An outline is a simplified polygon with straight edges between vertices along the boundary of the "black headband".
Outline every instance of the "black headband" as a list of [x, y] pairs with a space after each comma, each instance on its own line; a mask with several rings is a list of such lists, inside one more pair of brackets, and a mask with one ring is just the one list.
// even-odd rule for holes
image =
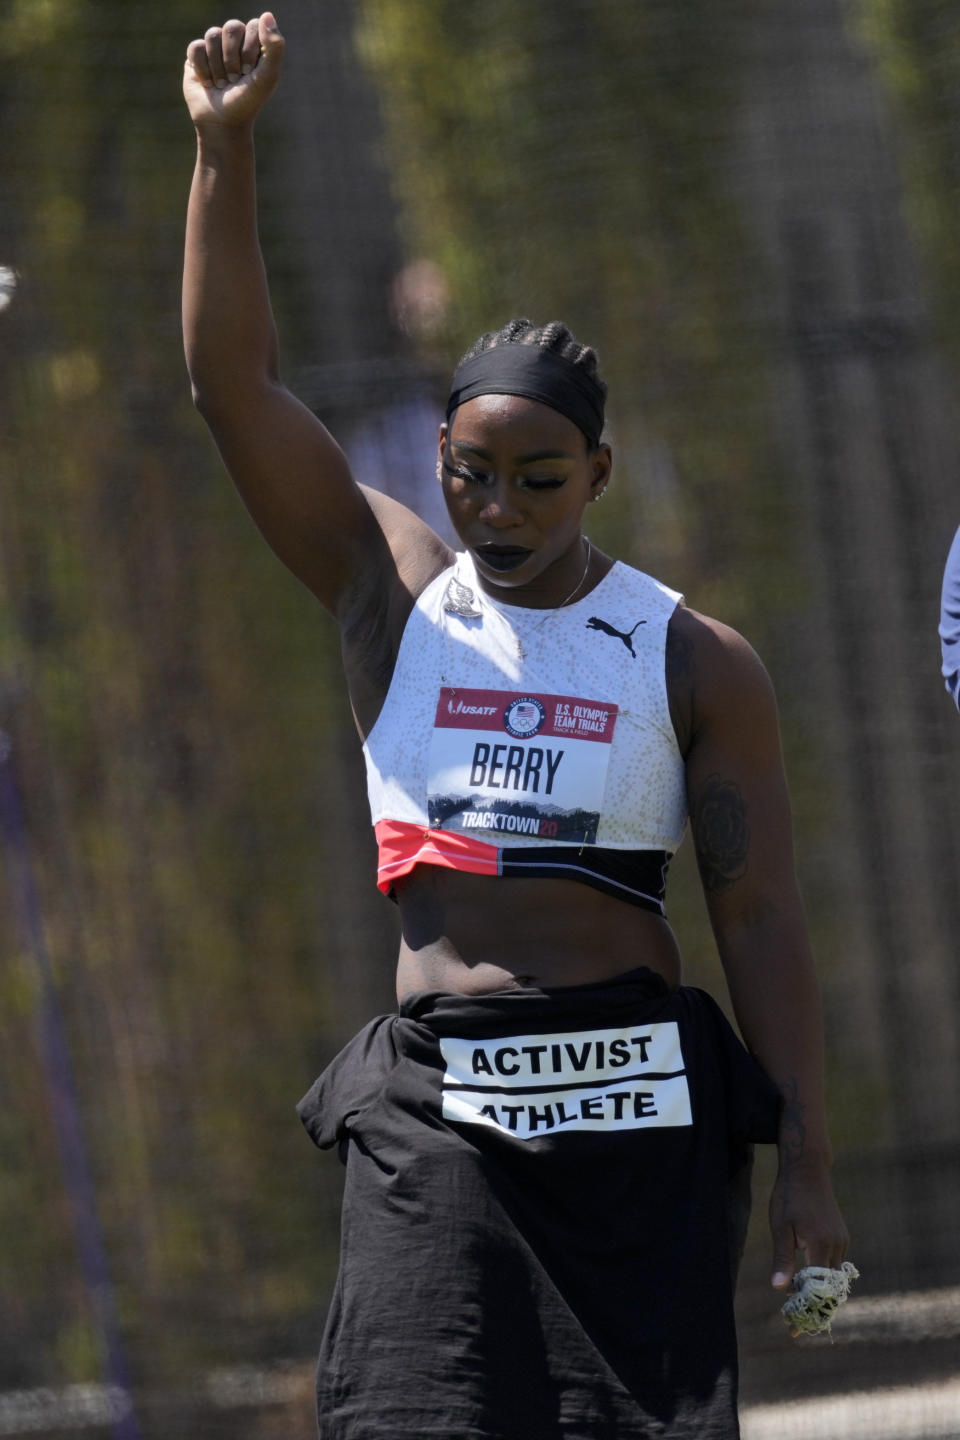
[[590, 449], [595, 449], [599, 443], [604, 423], [604, 394], [600, 385], [585, 370], [557, 353], [538, 346], [514, 342], [494, 346], [463, 362], [454, 375], [446, 412], [447, 421], [459, 405], [478, 396], [488, 394], [513, 394], [536, 400], [553, 408], [574, 422], [585, 435]]

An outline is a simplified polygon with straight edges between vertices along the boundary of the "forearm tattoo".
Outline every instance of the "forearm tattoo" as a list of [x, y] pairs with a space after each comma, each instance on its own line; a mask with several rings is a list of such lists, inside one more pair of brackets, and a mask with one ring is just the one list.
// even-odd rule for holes
[[807, 1130], [804, 1120], [805, 1105], [800, 1100], [796, 1078], [791, 1076], [781, 1084], [782, 1107], [779, 1130], [779, 1151], [781, 1174], [787, 1179], [794, 1166], [803, 1159]]
[[779, 1160], [778, 1182], [774, 1189], [771, 1207], [771, 1221], [776, 1229], [788, 1224], [793, 1198], [791, 1189], [795, 1168], [803, 1160], [807, 1130], [803, 1120], [805, 1107], [799, 1098], [797, 1081], [792, 1075], [781, 1085], [782, 1107], [780, 1119], [778, 1148]]
[[728, 889], [747, 873], [750, 832], [746, 821], [747, 808], [737, 785], [731, 781], [724, 781], [717, 775], [710, 775], [691, 800], [691, 825], [702, 882], [706, 894], [719, 894]]

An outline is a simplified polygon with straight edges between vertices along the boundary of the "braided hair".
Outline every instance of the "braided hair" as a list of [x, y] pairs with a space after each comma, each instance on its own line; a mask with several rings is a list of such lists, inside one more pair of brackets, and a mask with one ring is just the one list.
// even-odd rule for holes
[[581, 367], [599, 387], [605, 399], [608, 387], [598, 374], [598, 359], [594, 348], [578, 343], [565, 323], [555, 321], [539, 327], [526, 318], [514, 318], [499, 330], [484, 333], [461, 358], [457, 366], [486, 351], [502, 345], [517, 344], [536, 346], [557, 353], [573, 364]]

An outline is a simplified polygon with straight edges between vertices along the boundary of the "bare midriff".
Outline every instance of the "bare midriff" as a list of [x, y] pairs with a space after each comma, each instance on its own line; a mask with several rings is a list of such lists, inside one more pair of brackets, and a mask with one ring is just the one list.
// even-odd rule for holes
[[417, 992], [436, 991], [473, 995], [513, 988], [570, 986], [600, 982], [643, 965], [661, 975], [672, 989], [680, 983], [680, 957], [673, 931], [661, 916], [612, 897], [582, 883], [567, 880], [514, 877], [498, 879], [422, 864], [396, 885], [402, 932], [396, 988], [400, 999]]

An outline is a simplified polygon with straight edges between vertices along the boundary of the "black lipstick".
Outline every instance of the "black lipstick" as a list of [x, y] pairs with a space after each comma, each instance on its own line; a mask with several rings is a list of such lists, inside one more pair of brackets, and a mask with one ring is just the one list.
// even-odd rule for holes
[[475, 547], [475, 554], [488, 566], [492, 569], [505, 572], [519, 567], [532, 552], [529, 548], [513, 546], [490, 544], [485, 544]]

